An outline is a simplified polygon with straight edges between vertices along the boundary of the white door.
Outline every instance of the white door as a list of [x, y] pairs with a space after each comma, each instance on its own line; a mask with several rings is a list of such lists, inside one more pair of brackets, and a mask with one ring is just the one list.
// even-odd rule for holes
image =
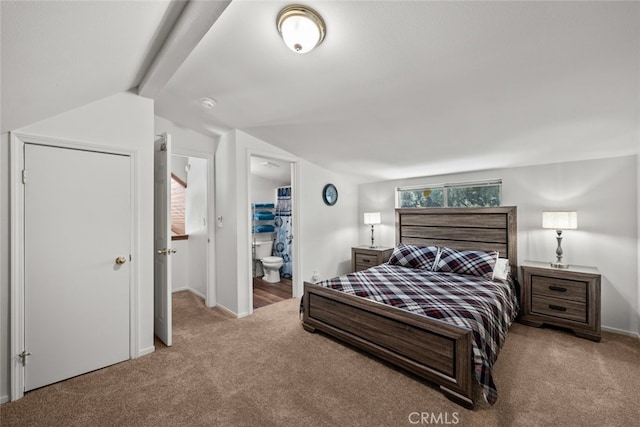
[[171, 254], [175, 252], [171, 247], [171, 211], [170, 178], [171, 136], [165, 133], [155, 141], [155, 165], [154, 178], [155, 182], [154, 193], [154, 278], [154, 333], [165, 345], [172, 346], [172, 316], [171, 293]]
[[31, 144], [25, 144], [24, 153], [25, 181], [24, 190], [24, 255], [25, 259], [24, 290], [25, 352], [31, 353], [26, 359], [24, 383], [27, 391], [129, 359], [130, 355], [130, 303], [131, 195], [130, 158], [125, 156]]

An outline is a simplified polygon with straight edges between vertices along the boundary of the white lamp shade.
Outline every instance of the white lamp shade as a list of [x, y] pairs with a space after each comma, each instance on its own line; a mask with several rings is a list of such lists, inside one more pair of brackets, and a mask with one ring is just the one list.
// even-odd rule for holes
[[364, 223], [368, 225], [374, 225], [382, 223], [381, 222], [380, 212], [370, 212], [368, 213], [364, 213]]
[[310, 19], [304, 16], [294, 16], [285, 20], [282, 25], [282, 36], [285, 43], [292, 51], [299, 53], [305, 53], [311, 50], [317, 45], [320, 38], [320, 31], [316, 24]]
[[278, 30], [286, 45], [293, 51], [297, 53], [307, 53], [323, 41], [325, 34], [326, 28], [323, 20], [317, 12], [305, 6], [297, 5], [292, 5], [283, 9], [278, 16], [277, 23]]
[[546, 229], [565, 230], [573, 229], [577, 229], [577, 212], [573, 211], [543, 211], [542, 222], [542, 227]]

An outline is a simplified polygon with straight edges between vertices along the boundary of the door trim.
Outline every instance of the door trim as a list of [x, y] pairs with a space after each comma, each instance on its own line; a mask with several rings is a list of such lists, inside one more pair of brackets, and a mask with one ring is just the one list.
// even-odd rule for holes
[[[292, 298], [298, 298], [302, 296], [303, 289], [300, 271], [301, 267], [300, 258], [300, 202], [298, 191], [299, 187], [299, 158], [295, 157], [251, 148], [247, 148], [246, 153], [247, 183], [246, 187], [247, 209], [247, 218], [251, 218], [251, 185], [250, 172], [251, 157], [254, 156], [286, 162], [290, 164], [291, 184], [291, 207], [293, 222], [292, 235], [293, 233], [292, 251], [293, 261], [292, 270]], [[239, 279], [239, 286], [245, 287], [246, 297], [248, 301], [248, 312], [243, 316], [253, 314], [253, 280], [252, 273], [251, 221], [247, 220], [247, 231], [249, 238], [246, 242], [239, 242], [239, 246], [246, 244], [245, 251], [248, 261], [246, 269], [249, 273], [248, 279], [243, 286]]]
[[138, 245], [138, 223], [139, 215], [137, 203], [138, 198], [137, 189], [138, 154], [137, 150], [98, 145], [86, 142], [73, 141], [12, 132], [10, 136], [10, 227], [11, 231], [10, 278], [10, 317], [11, 321], [10, 336], [10, 398], [12, 402], [23, 397], [25, 385], [24, 380], [24, 369], [18, 356], [24, 349], [24, 314], [24, 285], [24, 270], [25, 266], [24, 251], [24, 187], [22, 183], [22, 171], [24, 163], [24, 144], [32, 144], [126, 156], [130, 159], [131, 206], [132, 212], [130, 227], [130, 253], [132, 258], [129, 281], [130, 285], [130, 298], [129, 317], [130, 331], [129, 350], [130, 358], [138, 357], [138, 265], [135, 261], [139, 260]]

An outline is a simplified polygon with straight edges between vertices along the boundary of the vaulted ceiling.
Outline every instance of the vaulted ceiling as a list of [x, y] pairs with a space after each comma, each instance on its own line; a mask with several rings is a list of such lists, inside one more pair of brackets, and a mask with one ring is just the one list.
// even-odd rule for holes
[[[287, 1], [200, 2], [215, 10], [205, 29], [195, 18], [189, 26], [179, 23], [189, 9], [184, 2], [2, 1], [2, 128], [3, 132], [121, 91], [141, 88], [141, 94], [155, 99], [156, 114], [213, 137], [235, 128], [331, 170], [352, 174], [363, 180], [380, 180], [638, 153], [640, 142], [640, 2], [544, 2], [318, 1], [306, 3], [322, 14], [327, 26], [326, 40], [312, 52], [300, 56], [288, 50], [275, 29], [275, 18]], [[202, 109], [198, 99], [207, 96], [218, 102], [212, 110]]]

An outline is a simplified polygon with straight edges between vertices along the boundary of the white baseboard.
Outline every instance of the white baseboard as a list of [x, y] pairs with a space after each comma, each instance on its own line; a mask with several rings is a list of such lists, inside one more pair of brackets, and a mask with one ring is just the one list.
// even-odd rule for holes
[[600, 330], [605, 331], [617, 334], [624, 335], [640, 339], [640, 334], [615, 328], [604, 326], [602, 326]]
[[193, 294], [203, 299], [203, 300], [207, 298], [202, 294], [195, 290], [191, 288], [187, 287], [186, 289], [192, 293]]
[[9, 401], [9, 397], [5, 395], [6, 396], [0, 396], [0, 404], [1, 404], [5, 403]]
[[140, 357], [153, 353], [155, 350], [155, 346], [151, 346], [140, 350], [139, 353], [138, 357]]
[[172, 293], [175, 293], [183, 291], [188, 291], [199, 297], [203, 299], [206, 299], [205, 295], [204, 295], [192, 288], [188, 286], [183, 286], [185, 287], [176, 288], [172, 289]]
[[[215, 307], [220, 309], [224, 311], [237, 318], [243, 317], [245, 316], [240, 316], [236, 313], [229, 309], [219, 304], [218, 303]], [[246, 314], [245, 315], [246, 317]]]

